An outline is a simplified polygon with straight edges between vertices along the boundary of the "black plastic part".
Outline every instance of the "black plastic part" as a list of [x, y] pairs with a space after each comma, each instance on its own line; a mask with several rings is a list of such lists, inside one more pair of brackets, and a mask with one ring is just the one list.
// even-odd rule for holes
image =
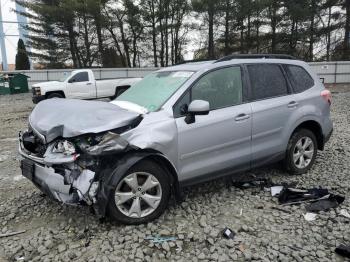
[[296, 58], [290, 55], [280, 54], [234, 54], [227, 56], [217, 60], [213, 63], [228, 61], [235, 59], [282, 59], [293, 60], [297, 60]]
[[344, 257], [350, 258], [350, 245], [347, 246], [342, 244], [336, 248], [335, 251], [338, 255], [340, 255]]
[[41, 101], [46, 99], [46, 97], [42, 95], [43, 96], [33, 96], [32, 98], [32, 102], [35, 104], [39, 103]]
[[215, 59], [196, 59], [192, 60], [188, 60], [180, 62], [176, 64], [175, 65], [175, 66], [178, 65], [186, 64], [191, 63], [206, 62], [215, 61]]
[[225, 238], [230, 239], [234, 239], [235, 235], [235, 232], [234, 232], [230, 229], [226, 227], [223, 231], [223, 233], [222, 233]]

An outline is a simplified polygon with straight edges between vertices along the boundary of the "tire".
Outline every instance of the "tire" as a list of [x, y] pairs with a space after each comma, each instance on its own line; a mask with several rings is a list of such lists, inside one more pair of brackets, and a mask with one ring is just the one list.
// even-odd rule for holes
[[58, 93], [50, 93], [47, 97], [47, 99], [56, 98], [64, 98], [64, 96], [62, 94]]
[[295, 131], [291, 137], [289, 141], [287, 149], [286, 156], [284, 163], [286, 170], [291, 174], [298, 175], [306, 173], [307, 171], [311, 169], [316, 159], [318, 146], [317, 145], [317, 140], [314, 133], [307, 129], [300, 129]]
[[[113, 190], [108, 202], [108, 213], [110, 217], [119, 222], [125, 224], [133, 225], [146, 223], [159, 217], [166, 210], [170, 197], [171, 191], [168, 172], [157, 164], [152, 161], [146, 160], [142, 160], [131, 168], [121, 177]], [[144, 191], [147, 179], [149, 179], [152, 186], [149, 190]], [[133, 181], [137, 181], [137, 185], [132, 188], [129, 184], [135, 185]], [[152, 203], [153, 207], [146, 202], [146, 199]], [[140, 211], [138, 213], [138, 207], [140, 207]], [[154, 177], [149, 178], [149, 175]], [[125, 199], [129, 199], [124, 202]]]
[[120, 87], [118, 88], [117, 86], [115, 93], [115, 95], [109, 98], [112, 100], [116, 99], [117, 97], [126, 91], [129, 87]]

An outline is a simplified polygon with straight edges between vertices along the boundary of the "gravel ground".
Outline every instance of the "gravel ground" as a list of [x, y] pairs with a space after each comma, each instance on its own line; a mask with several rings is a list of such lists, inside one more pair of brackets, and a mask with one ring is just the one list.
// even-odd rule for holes
[[[33, 107], [29, 94], [6, 96], [0, 96], [0, 121], [1, 125], [0, 140], [1, 145], [0, 158], [0, 234], [23, 230], [27, 230], [23, 234], [0, 238], [0, 261], [162, 261], [166, 260], [179, 261], [230, 261], [234, 260], [243, 261], [255, 260], [268, 261], [345, 261], [334, 253], [334, 249], [338, 244], [345, 243], [350, 244], [350, 219], [338, 215], [341, 208], [350, 211], [349, 191], [350, 159], [349, 139], [350, 135], [350, 87], [341, 88], [331, 87], [335, 94], [333, 98], [332, 112], [335, 128], [334, 134], [324, 152], [320, 152], [314, 167], [309, 173], [301, 176], [289, 176], [277, 167], [267, 167], [244, 174], [269, 177], [275, 182], [297, 182], [300, 187], [315, 187], [322, 186], [347, 197], [344, 203], [336, 209], [329, 212], [321, 212], [313, 222], [307, 222], [302, 215], [306, 213], [304, 205], [283, 207], [288, 213], [273, 209], [278, 206], [276, 198], [271, 197], [270, 193], [256, 188], [240, 190], [223, 179], [184, 190], [186, 201], [178, 205], [172, 204], [163, 216], [155, 222], [146, 225], [134, 226], [119, 225], [109, 220], [100, 221], [85, 207], [73, 207], [61, 205], [45, 197], [28, 181], [21, 177], [18, 160], [16, 138], [18, 130], [26, 128], [28, 115]], [[172, 236], [177, 240], [156, 244], [144, 238], [152, 235]], [[234, 240], [226, 240], [221, 235], [221, 230], [227, 226], [237, 233]]]

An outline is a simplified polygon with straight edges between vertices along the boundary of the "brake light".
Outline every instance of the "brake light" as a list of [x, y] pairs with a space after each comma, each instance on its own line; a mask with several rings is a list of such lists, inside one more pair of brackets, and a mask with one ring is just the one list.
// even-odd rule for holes
[[326, 89], [321, 92], [321, 97], [327, 102], [328, 102], [329, 105], [331, 105], [332, 101], [332, 96], [330, 91]]

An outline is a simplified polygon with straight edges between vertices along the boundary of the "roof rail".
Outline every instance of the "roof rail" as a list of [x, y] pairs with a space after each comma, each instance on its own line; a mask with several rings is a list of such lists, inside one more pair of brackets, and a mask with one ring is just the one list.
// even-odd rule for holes
[[283, 59], [296, 60], [296, 58], [290, 55], [280, 54], [231, 54], [233, 55], [226, 56], [222, 58], [215, 61], [215, 63], [227, 61], [234, 59], [275, 59]]
[[190, 63], [202, 62], [206, 62], [215, 61], [215, 59], [196, 59], [192, 60], [186, 60], [178, 63], [173, 66], [177, 65], [180, 65]]

